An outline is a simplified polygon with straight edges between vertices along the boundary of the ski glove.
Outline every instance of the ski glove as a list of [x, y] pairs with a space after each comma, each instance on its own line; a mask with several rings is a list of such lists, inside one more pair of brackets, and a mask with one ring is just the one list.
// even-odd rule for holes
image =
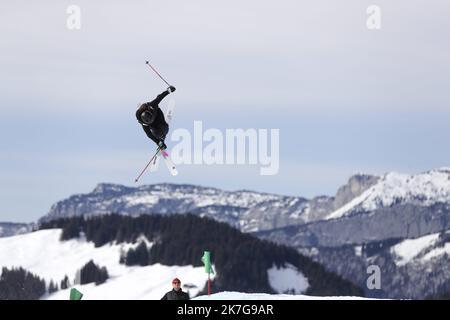
[[167, 91], [170, 93], [177, 91], [175, 90], [177, 89], [173, 86], [170, 86]]
[[167, 147], [163, 140], [161, 140], [160, 142], [159, 140], [158, 146], [159, 146], [161, 150], [163, 150], [167, 149]]

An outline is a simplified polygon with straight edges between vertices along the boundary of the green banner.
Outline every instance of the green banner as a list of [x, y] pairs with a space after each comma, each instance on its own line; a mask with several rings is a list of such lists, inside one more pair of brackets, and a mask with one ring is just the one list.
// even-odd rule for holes
[[203, 257], [201, 259], [205, 267], [205, 272], [209, 274], [211, 273], [214, 274], [214, 272], [211, 265], [210, 256], [210, 252], [208, 251], [204, 251]]
[[72, 288], [70, 292], [70, 300], [81, 300], [83, 296], [83, 294], [74, 288]]

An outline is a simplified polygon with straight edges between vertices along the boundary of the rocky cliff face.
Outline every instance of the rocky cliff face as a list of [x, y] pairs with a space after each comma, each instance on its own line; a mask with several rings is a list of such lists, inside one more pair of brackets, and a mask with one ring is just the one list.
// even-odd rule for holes
[[336, 194], [333, 204], [333, 211], [343, 206], [348, 203], [355, 198], [359, 196], [368, 189], [374, 185], [379, 181], [380, 177], [374, 176], [372, 175], [359, 174], [352, 176], [349, 180], [347, 184], [339, 188]]

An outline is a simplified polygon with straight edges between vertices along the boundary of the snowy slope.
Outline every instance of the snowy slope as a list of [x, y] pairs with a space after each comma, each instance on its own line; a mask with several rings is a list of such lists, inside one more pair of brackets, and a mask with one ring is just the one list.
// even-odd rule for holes
[[[191, 296], [197, 295], [199, 291], [205, 287], [207, 277], [203, 267], [181, 266], [166, 266], [159, 264], [143, 267], [137, 266], [129, 267], [119, 263], [121, 253], [132, 247], [136, 247], [141, 241], [145, 241], [149, 247], [153, 244], [141, 236], [135, 244], [108, 244], [96, 249], [93, 243], [89, 242], [82, 238], [65, 241], [59, 241], [62, 231], [61, 229], [49, 229], [0, 239], [0, 267], [21, 267], [46, 280], [47, 286], [51, 280], [59, 284], [67, 274], [71, 284], [84, 294], [83, 300], [118, 299], [122, 300], [133, 299], [160, 299], [167, 291], [171, 290], [171, 282], [174, 277], [179, 277], [184, 285], [184, 291], [189, 291]], [[288, 265], [284, 268], [271, 267], [268, 271], [269, 284], [279, 293], [287, 292], [300, 294], [306, 291], [309, 286], [308, 279], [292, 265]], [[95, 284], [73, 285], [77, 276], [77, 272], [90, 260], [102, 267], [106, 267], [110, 277], [105, 283], [97, 286]], [[68, 300], [70, 288], [44, 297], [44, 299]]]
[[268, 274], [269, 282], [271, 286], [275, 291], [280, 292], [289, 292], [297, 294], [303, 293], [307, 290], [309, 286], [308, 279], [291, 264], [287, 264], [285, 268], [278, 268], [274, 266], [268, 270]]
[[[59, 284], [66, 274], [68, 275], [70, 283], [74, 283], [77, 271], [91, 259], [97, 264], [107, 268], [110, 278], [102, 285], [87, 284], [82, 286], [76, 285], [79, 290], [84, 293], [86, 299], [160, 299], [163, 294], [171, 289], [171, 282], [174, 277], [179, 277], [184, 285], [188, 284], [192, 287], [189, 294], [195, 295], [204, 287], [207, 278], [203, 267], [181, 266], [164, 266], [159, 264], [143, 267], [128, 267], [119, 263], [121, 250], [127, 250], [136, 244], [106, 245], [95, 249], [94, 244], [81, 239], [77, 239], [61, 242], [59, 239], [62, 231], [58, 229], [43, 230], [22, 235], [9, 237], [0, 239], [0, 267], [22, 267], [46, 280], [47, 284], [52, 280]], [[70, 290], [63, 290], [51, 295], [48, 299], [67, 299]]]
[[373, 186], [359, 196], [327, 216], [326, 219], [335, 219], [350, 215], [355, 212], [368, 212], [373, 211], [381, 207], [388, 207], [397, 204], [409, 203], [421, 206], [429, 206], [438, 203], [450, 203], [450, 168], [446, 167], [414, 175], [401, 174], [393, 172], [385, 175]]
[[441, 257], [441, 256], [445, 255], [450, 256], [450, 243], [445, 243], [444, 246], [434, 248], [428, 252], [422, 257], [422, 261], [425, 262], [426, 262], [435, 258]]
[[[395, 257], [395, 262], [397, 266], [403, 266], [412, 263], [416, 263], [425, 264], [429, 262], [433, 259], [438, 258], [446, 254], [450, 256], [450, 243], [444, 240], [441, 233], [435, 233], [415, 239], [410, 239], [404, 240], [391, 248], [391, 252]], [[450, 231], [446, 231], [445, 234], [449, 236]]]
[[[182, 282], [183, 290], [193, 296], [197, 295], [199, 290], [205, 286], [207, 276], [204, 272], [204, 267], [178, 266], [165, 266], [159, 264], [143, 267], [123, 267], [122, 269], [116, 268], [110, 277], [105, 283], [97, 286], [93, 283], [73, 286], [79, 291], [83, 293], [83, 300], [159, 300], [164, 294], [172, 289], [171, 282], [174, 277], [179, 277]], [[43, 298], [51, 300], [67, 300], [70, 295], [70, 289], [62, 290]], [[187, 289], [186, 285], [192, 287]]]
[[391, 252], [396, 256], [395, 262], [397, 266], [403, 266], [409, 263], [422, 252], [428, 248], [432, 246], [438, 241], [439, 237], [439, 233], [429, 235], [425, 236], [415, 239], [407, 239], [396, 245], [391, 248]]
[[192, 300], [371, 300], [367, 298], [349, 296], [339, 296], [321, 297], [301, 295], [277, 294], [251, 293], [231, 292], [225, 291], [227, 292], [214, 293], [209, 296], [205, 295], [199, 296]]

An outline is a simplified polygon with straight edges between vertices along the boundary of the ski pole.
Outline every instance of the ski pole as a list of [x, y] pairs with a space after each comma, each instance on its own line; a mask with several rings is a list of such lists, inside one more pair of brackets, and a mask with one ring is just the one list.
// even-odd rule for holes
[[146, 61], [146, 64], [161, 78], [170, 88], [170, 85], [158, 72], [149, 62], [150, 61]]
[[135, 180], [136, 184], [137, 183], [139, 179], [143, 174], [148, 167], [152, 162], [157, 155], [160, 150], [161, 146], [160, 148], [159, 146], [156, 152], [149, 162], [147, 164], [140, 174], [139, 175]]

